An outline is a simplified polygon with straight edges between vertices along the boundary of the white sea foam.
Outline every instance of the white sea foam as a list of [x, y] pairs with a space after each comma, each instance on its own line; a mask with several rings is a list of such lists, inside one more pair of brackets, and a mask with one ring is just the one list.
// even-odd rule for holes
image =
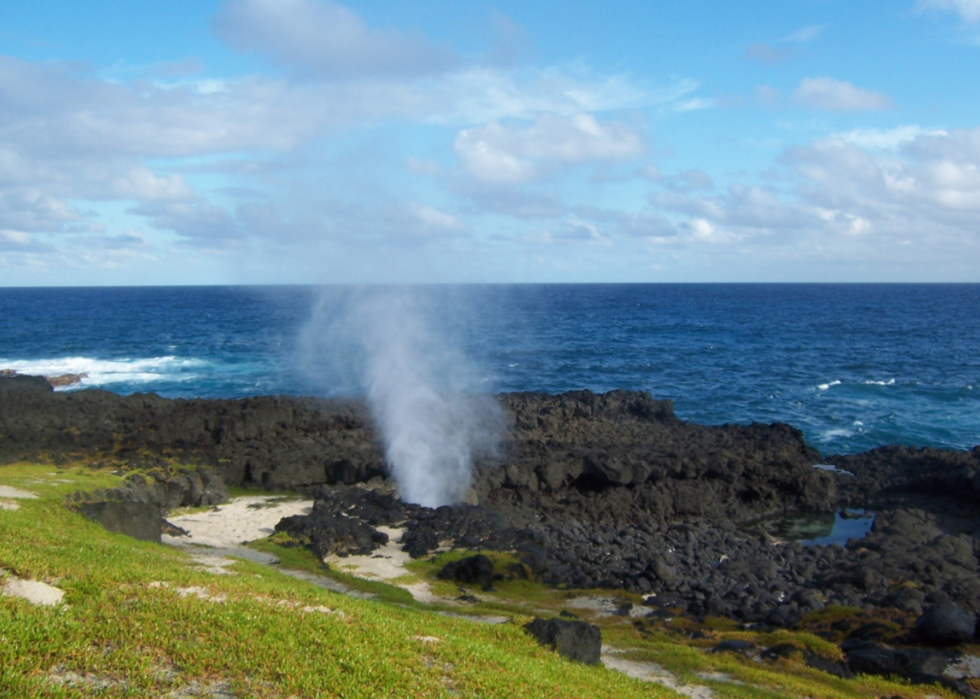
[[839, 428], [837, 429], [832, 429], [824, 431], [818, 436], [817, 441], [822, 442], [830, 442], [839, 438], [848, 438], [854, 436], [855, 432], [852, 430], [844, 428]]
[[882, 380], [868, 380], [863, 383], [866, 385], [891, 386], [896, 384], [896, 379], [892, 378], [886, 381]]
[[73, 374], [86, 375], [79, 383], [60, 390], [82, 387], [94, 387], [118, 384], [136, 384], [160, 381], [191, 381], [199, 378], [197, 371], [209, 365], [205, 360], [183, 358], [172, 356], [145, 358], [130, 358], [111, 360], [86, 357], [69, 357], [53, 359], [23, 360], [8, 360], [0, 358], [0, 369], [11, 369], [20, 374], [50, 376]]
[[842, 381], [838, 380], [834, 380], [828, 383], [818, 385], [818, 390], [825, 391], [829, 389], [834, 386], [840, 385]]

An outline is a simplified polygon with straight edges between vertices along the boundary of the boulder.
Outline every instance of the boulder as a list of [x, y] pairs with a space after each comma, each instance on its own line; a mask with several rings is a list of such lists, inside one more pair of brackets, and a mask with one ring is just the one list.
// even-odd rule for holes
[[579, 621], [571, 621], [563, 619], [546, 619], [536, 618], [523, 627], [542, 645], [547, 646], [556, 651], [562, 656], [574, 661], [589, 665], [599, 664], [601, 647], [601, 633], [598, 627]]
[[976, 620], [974, 616], [964, 611], [953, 602], [944, 602], [935, 605], [929, 609], [916, 621], [915, 632], [919, 639], [925, 643], [935, 646], [948, 646], [967, 642], [973, 639], [976, 628]]
[[87, 518], [100, 524], [109, 531], [122, 533], [139, 540], [160, 543], [163, 524], [163, 519], [159, 508], [152, 504], [128, 501], [83, 502], [79, 507], [81, 514]]
[[488, 557], [482, 554], [474, 555], [446, 564], [436, 576], [441, 579], [447, 579], [469, 584], [479, 584], [484, 591], [492, 591], [493, 563]]

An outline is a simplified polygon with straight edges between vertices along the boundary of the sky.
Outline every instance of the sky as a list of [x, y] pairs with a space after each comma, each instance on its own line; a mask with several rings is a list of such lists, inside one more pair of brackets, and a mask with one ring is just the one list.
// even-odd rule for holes
[[36, 0], [0, 3], [0, 286], [341, 283], [828, 282], [980, 282], [980, 0], [830, 0], [542, 1], [244, 0], [163, 2]]

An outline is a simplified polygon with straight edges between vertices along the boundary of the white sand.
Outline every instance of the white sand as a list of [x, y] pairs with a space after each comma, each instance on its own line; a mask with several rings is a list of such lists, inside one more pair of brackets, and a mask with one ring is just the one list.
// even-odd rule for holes
[[280, 496], [251, 496], [237, 498], [203, 512], [167, 518], [171, 523], [189, 532], [189, 537], [165, 537], [166, 544], [187, 543], [220, 548], [237, 547], [244, 543], [264, 538], [273, 534], [275, 525], [284, 517], [310, 513], [313, 500], [285, 500]]
[[976, 678], [980, 677], [980, 657], [973, 655], [963, 655], [957, 662], [950, 664], [944, 672], [945, 676], [957, 679], [970, 678]]
[[8, 486], [4, 486], [0, 485], [0, 498], [23, 499], [36, 499], [37, 495], [31, 492]]
[[[324, 562], [336, 569], [355, 576], [374, 580], [391, 581], [410, 574], [405, 565], [412, 559], [407, 552], [401, 550], [401, 537], [406, 529], [382, 526], [378, 526], [377, 530], [389, 535], [389, 542], [369, 555], [340, 557], [336, 556], [327, 557]], [[407, 590], [416, 601], [428, 604], [438, 602], [453, 604], [454, 601], [436, 597], [427, 582], [420, 581], [415, 583], [396, 582], [392, 583]]]
[[308, 513], [312, 507], [312, 501], [285, 499], [280, 496], [252, 496], [237, 498], [203, 512], [169, 517], [169, 522], [187, 531], [189, 536], [162, 535], [162, 543], [183, 549], [194, 559], [197, 566], [206, 572], [218, 575], [231, 574], [226, 568], [234, 563], [236, 557], [268, 565], [274, 564], [277, 560], [275, 556], [246, 548], [242, 544], [274, 534], [274, 527], [283, 517]]
[[13, 576], [9, 576], [3, 580], [2, 594], [6, 596], [21, 598], [35, 605], [42, 606], [56, 606], [63, 601], [64, 591], [42, 582], [23, 579]]

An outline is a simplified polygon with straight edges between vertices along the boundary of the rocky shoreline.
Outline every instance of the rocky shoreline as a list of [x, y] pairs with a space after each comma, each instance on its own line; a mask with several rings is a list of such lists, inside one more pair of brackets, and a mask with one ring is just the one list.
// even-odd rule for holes
[[[430, 509], [401, 502], [388, 481], [379, 439], [361, 402], [279, 396], [231, 400], [166, 400], [153, 395], [119, 396], [96, 389], [57, 394], [43, 377], [0, 377], [0, 463], [31, 459], [54, 461], [84, 458], [145, 468], [175, 458], [217, 473], [230, 485], [306, 491], [318, 500], [311, 515], [285, 519], [278, 525], [322, 555], [369, 552], [386, 541], [378, 526], [407, 526], [402, 544], [414, 556], [426, 555], [447, 541], [460, 548], [514, 551], [521, 563], [512, 573], [571, 588], [623, 589], [646, 595], [653, 615], [725, 616], [756, 628], [793, 627], [807, 614], [833, 605], [887, 613], [898, 624], [887, 633], [837, 629], [864, 672], [874, 656], [887, 671], [911, 677], [923, 667], [896, 672], [896, 657], [881, 642], [945, 644], [970, 640], [980, 606], [980, 446], [968, 452], [890, 446], [855, 455], [822, 455], [806, 444], [800, 431], [785, 424], [704, 426], [680, 421], [670, 403], [636, 392], [499, 395], [497, 399], [509, 420], [494, 453], [478, 454], [467, 505]], [[750, 525], [791, 513], [829, 513], [855, 507], [876, 513], [870, 534], [842, 545], [804, 546], [800, 541], [783, 541]], [[948, 610], [938, 632], [914, 623], [932, 609]]]

